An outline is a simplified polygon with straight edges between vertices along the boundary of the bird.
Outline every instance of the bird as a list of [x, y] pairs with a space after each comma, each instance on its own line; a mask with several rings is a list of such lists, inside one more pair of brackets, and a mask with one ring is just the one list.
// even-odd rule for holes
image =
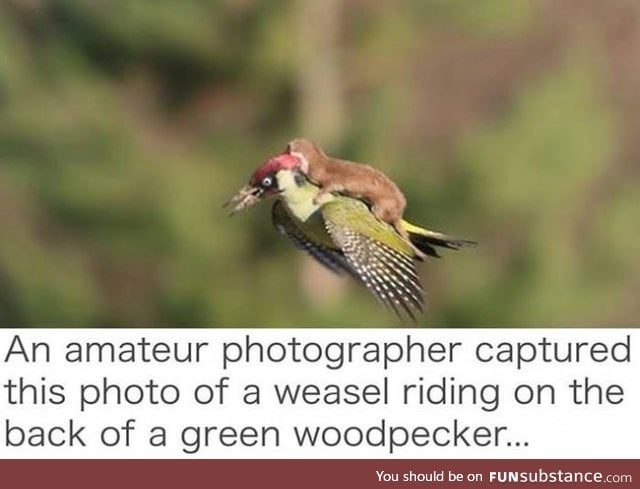
[[401, 318], [407, 316], [414, 321], [425, 311], [425, 292], [416, 266], [425, 256], [440, 257], [437, 248], [457, 249], [477, 244], [473, 241], [456, 238], [414, 225], [404, 220], [399, 221], [405, 233], [399, 233], [394, 226], [376, 217], [369, 203], [362, 199], [338, 193], [320, 193], [320, 187], [311, 181], [302, 169], [299, 156], [286, 152], [269, 159], [254, 171], [247, 185], [238, 191], [225, 205], [232, 205], [234, 213], [269, 197], [276, 196], [271, 215], [273, 224], [277, 232], [288, 237], [296, 247], [306, 252], [334, 273], [350, 276], [367, 288], [381, 304], [392, 310]]

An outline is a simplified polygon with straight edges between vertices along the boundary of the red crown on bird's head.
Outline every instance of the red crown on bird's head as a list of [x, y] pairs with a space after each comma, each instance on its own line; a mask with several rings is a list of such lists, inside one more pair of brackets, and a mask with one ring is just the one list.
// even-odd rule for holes
[[288, 170], [298, 168], [301, 166], [302, 162], [298, 157], [285, 153], [284, 153], [269, 159], [254, 171], [250, 179], [250, 185], [258, 185], [261, 180], [266, 176], [281, 170]]

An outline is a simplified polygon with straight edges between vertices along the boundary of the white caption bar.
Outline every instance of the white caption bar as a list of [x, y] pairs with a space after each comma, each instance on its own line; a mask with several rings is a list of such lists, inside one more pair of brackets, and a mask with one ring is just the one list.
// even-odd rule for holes
[[105, 330], [0, 330], [0, 458], [639, 458], [640, 450], [638, 335], [637, 330], [591, 329], [321, 330], [317, 329]]

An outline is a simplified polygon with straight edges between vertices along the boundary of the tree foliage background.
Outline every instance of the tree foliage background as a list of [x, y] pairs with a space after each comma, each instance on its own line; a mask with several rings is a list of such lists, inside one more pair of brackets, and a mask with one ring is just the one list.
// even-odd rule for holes
[[481, 242], [476, 250], [454, 253], [420, 267], [430, 295], [423, 326], [617, 326], [637, 324], [640, 313], [640, 3], [634, 0], [531, 0], [406, 0], [293, 0], [276, 2], [251, 0], [5, 0], [0, 3], [0, 326], [391, 326], [399, 324], [356, 285], [329, 276], [272, 231], [268, 203], [229, 219], [220, 206], [245, 181], [254, 167], [297, 135], [314, 137], [335, 154], [375, 164], [397, 180], [408, 196], [410, 220]]

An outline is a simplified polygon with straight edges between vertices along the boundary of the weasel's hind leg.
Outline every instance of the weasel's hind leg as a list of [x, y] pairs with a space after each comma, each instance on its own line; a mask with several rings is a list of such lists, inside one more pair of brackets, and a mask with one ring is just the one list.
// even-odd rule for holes
[[393, 227], [400, 235], [408, 240], [409, 236], [402, 224], [402, 211], [400, 211], [394, 201], [385, 201], [382, 203], [388, 205], [380, 205], [380, 201], [371, 207], [372, 212], [376, 218], [387, 223]]
[[402, 222], [402, 215], [404, 209], [400, 210], [398, 208], [395, 201], [393, 201], [391, 206], [382, 207], [378, 204], [372, 206], [372, 212], [377, 218], [393, 227], [396, 232], [411, 245], [415, 253], [417, 259], [422, 261], [426, 258], [426, 254], [424, 253], [412, 243], [408, 232], [405, 228]]
[[383, 200], [379, 200], [373, 203], [371, 210], [375, 217], [395, 227], [396, 229], [396, 223], [400, 222], [402, 218], [402, 209], [400, 209], [394, 200], [388, 199]]

